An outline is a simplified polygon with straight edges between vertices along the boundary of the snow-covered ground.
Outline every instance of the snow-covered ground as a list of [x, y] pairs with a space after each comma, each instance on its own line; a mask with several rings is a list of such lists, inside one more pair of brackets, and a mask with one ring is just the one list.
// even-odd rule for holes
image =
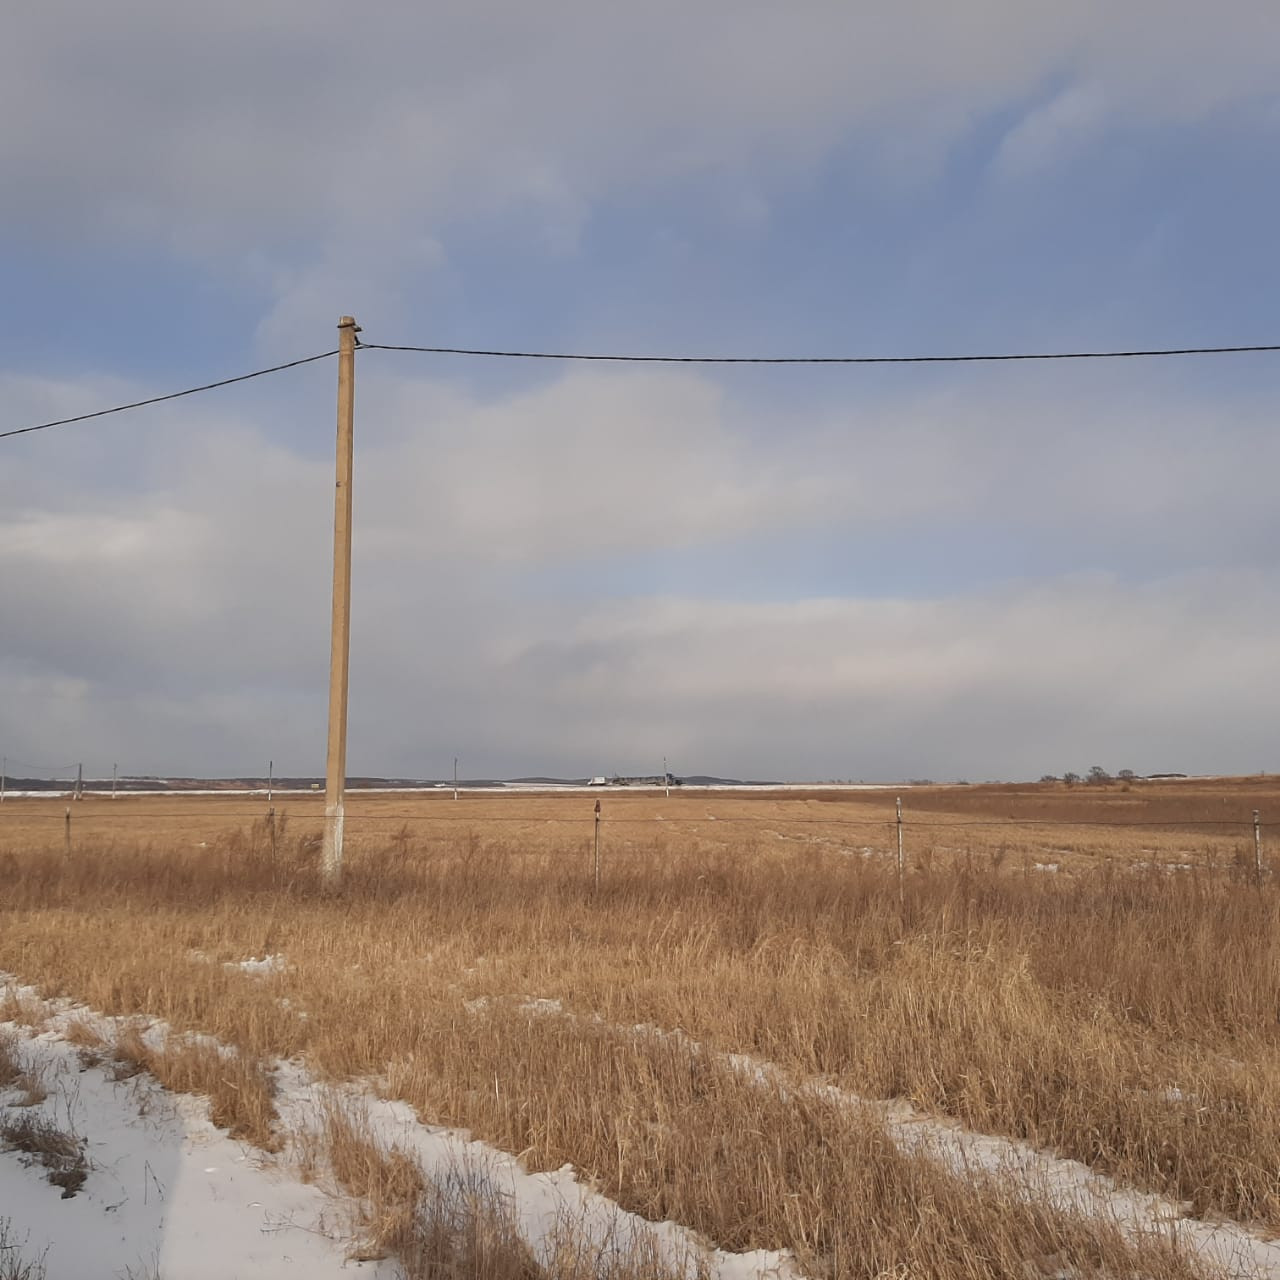
[[[361, 1274], [389, 1279], [396, 1272], [390, 1263], [347, 1263], [346, 1214], [318, 1189], [296, 1180], [273, 1159], [235, 1141], [212, 1125], [203, 1099], [169, 1093], [145, 1074], [117, 1083], [105, 1067], [84, 1068], [74, 1047], [52, 1033], [20, 1038], [20, 1052], [40, 1078], [49, 1096], [27, 1111], [82, 1139], [89, 1173], [82, 1187], [69, 1197], [45, 1179], [45, 1169], [17, 1151], [0, 1155], [0, 1217], [9, 1219], [11, 1240], [26, 1261], [44, 1258], [48, 1280], [85, 1280], [89, 1277], [180, 1277], [184, 1280], [269, 1280], [289, 1276], [324, 1278]], [[16, 1093], [0, 1094], [0, 1114], [13, 1114]]]
[[[467, 1133], [422, 1125], [406, 1104], [380, 1099], [370, 1088], [321, 1086], [297, 1063], [279, 1063], [274, 1076], [285, 1152], [273, 1157], [231, 1139], [211, 1124], [204, 1099], [169, 1093], [144, 1073], [118, 1082], [108, 1062], [89, 1066], [64, 1034], [71, 1021], [91, 1024], [109, 1043], [125, 1023], [58, 1001], [40, 1032], [14, 1023], [0, 1023], [0, 1034], [12, 1037], [24, 1066], [48, 1094], [29, 1108], [17, 1087], [0, 1093], [0, 1120], [19, 1114], [42, 1118], [82, 1140], [88, 1171], [83, 1186], [67, 1199], [35, 1158], [0, 1146], [0, 1219], [9, 1219], [10, 1238], [25, 1260], [43, 1259], [48, 1280], [84, 1280], [87, 1276], [205, 1280], [366, 1275], [386, 1278], [400, 1273], [392, 1262], [354, 1262], [348, 1256], [359, 1235], [359, 1207], [332, 1190], [299, 1182], [291, 1156], [307, 1133], [320, 1132], [327, 1108], [337, 1103], [386, 1149], [394, 1146], [416, 1160], [428, 1180], [447, 1185], [484, 1183], [511, 1211], [519, 1233], [543, 1261], [567, 1228], [598, 1255], [645, 1240], [678, 1272], [730, 1280], [795, 1276], [788, 1256], [768, 1251], [732, 1253], [711, 1248], [678, 1223], [649, 1223], [579, 1182], [572, 1168], [532, 1175], [508, 1154], [471, 1139]], [[37, 1002], [37, 993], [0, 972], [0, 990]], [[238, 965], [250, 976], [284, 961], [269, 957]], [[149, 1043], [162, 1044], [168, 1031], [154, 1022], [146, 1032]]]

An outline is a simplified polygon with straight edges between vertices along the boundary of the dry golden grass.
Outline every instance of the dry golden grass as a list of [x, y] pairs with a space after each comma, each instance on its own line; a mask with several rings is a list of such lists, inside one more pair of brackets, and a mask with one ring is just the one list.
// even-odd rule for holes
[[272, 1078], [261, 1062], [240, 1052], [226, 1052], [210, 1040], [168, 1037], [160, 1048], [148, 1044], [139, 1025], [126, 1026], [117, 1037], [112, 1056], [117, 1066], [116, 1077], [122, 1080], [144, 1070], [172, 1091], [202, 1095], [209, 1099], [211, 1121], [231, 1134], [267, 1151], [278, 1150], [281, 1143], [277, 1131]]
[[[371, 1260], [409, 1252], [416, 1234], [419, 1204], [427, 1190], [426, 1178], [414, 1160], [399, 1149], [380, 1144], [359, 1109], [334, 1098], [325, 1107], [320, 1157], [339, 1187], [362, 1204], [364, 1238], [351, 1255], [357, 1260]], [[313, 1153], [306, 1160], [309, 1167], [320, 1162]]]
[[[1131, 832], [1084, 827], [1074, 875], [1031, 872], [1022, 857], [1044, 860], [1043, 830], [1001, 828], [1005, 849], [971, 846], [952, 856], [913, 849], [903, 911], [889, 863], [855, 849], [836, 817], [885, 813], [887, 797], [755, 800], [693, 793], [604, 799], [644, 821], [608, 827], [602, 890], [592, 891], [588, 797], [425, 798], [422, 810], [468, 810], [459, 822], [403, 824], [406, 797], [371, 798], [387, 834], [354, 839], [342, 894], [325, 894], [316, 875], [312, 811], [270, 831], [234, 801], [207, 820], [208, 798], [190, 798], [191, 830], [143, 846], [120, 818], [113, 839], [66, 857], [20, 813], [0, 815], [0, 968], [112, 1014], [155, 1016], [231, 1044], [251, 1086], [219, 1087], [224, 1055], [145, 1065], [172, 1086], [217, 1095], [218, 1121], [266, 1145], [275, 1140], [265, 1060], [298, 1055], [330, 1079], [377, 1076], [429, 1121], [460, 1125], [546, 1169], [570, 1161], [629, 1209], [686, 1222], [725, 1247], [793, 1248], [812, 1275], [869, 1275], [900, 1266], [940, 1276], [1018, 1275], [1027, 1260], [1065, 1258], [1085, 1271], [1134, 1272], [1136, 1255], [1107, 1227], [1025, 1203], [998, 1179], [960, 1180], [926, 1159], [897, 1152], [876, 1120], [844, 1105], [747, 1079], [716, 1054], [744, 1051], [778, 1064], [793, 1080], [826, 1079], [872, 1097], [901, 1096], [981, 1130], [1024, 1137], [1210, 1211], [1280, 1227], [1280, 1025], [1280, 912], [1274, 887], [1233, 872], [1238, 837], [1208, 833], [1171, 808], [1167, 830], [1141, 829], [1142, 850], [1163, 841], [1157, 858], [1124, 851]], [[1142, 1251], [1142, 1274], [1172, 1276], [1190, 1268], [1149, 1243]], [[255, 976], [226, 964], [283, 952], [287, 968]], [[707, 1047], [627, 1030], [636, 1023], [682, 1029]], [[559, 1000], [568, 1016], [537, 1015], [520, 1006], [527, 997]], [[1141, 862], [1197, 862], [1195, 871], [1167, 876]], [[179, 833], [182, 801], [116, 802], [163, 806]], [[1101, 793], [1061, 803], [1111, 804]], [[976, 787], [948, 804], [978, 804]]]
[[46, 1012], [41, 1002], [8, 990], [0, 999], [0, 1022], [9, 1022], [38, 1031], [43, 1027], [46, 1020]]
[[76, 1017], [67, 1021], [61, 1030], [62, 1037], [69, 1043], [86, 1050], [94, 1051], [103, 1047], [106, 1042], [100, 1031], [89, 1021], [81, 1017]]
[[[507, 1148], [535, 1153], [538, 1164], [579, 1163], [631, 1209], [655, 1221], [674, 1217], [728, 1248], [790, 1248], [809, 1276], [879, 1275], [900, 1266], [912, 1274], [948, 1274], [981, 1258], [975, 1274], [1018, 1275], [1028, 1260], [1057, 1255], [1085, 1273], [1124, 1274], [1135, 1256], [1116, 1231], [1021, 1201], [997, 1176], [959, 1179], [922, 1154], [903, 1154], [888, 1137], [879, 1119], [857, 1107], [757, 1080], [676, 1038], [641, 1036], [491, 1005], [474, 1017], [425, 1027], [412, 1061], [400, 1065], [388, 1082], [392, 1091], [408, 1098], [424, 1113], [466, 1124]], [[1154, 1248], [1143, 1264], [1178, 1271], [1174, 1256]]]
[[23, 1068], [19, 1055], [15, 1038], [11, 1032], [0, 1030], [0, 1090], [6, 1090], [13, 1087], [22, 1074]]
[[[1175, 865], [1253, 866], [1252, 813], [1259, 809], [1264, 823], [1280, 823], [1280, 778], [1114, 783], [1104, 786], [1050, 784], [915, 787], [903, 789], [745, 792], [674, 789], [670, 795], [633, 789], [570, 793], [464, 793], [456, 803], [448, 792], [398, 793], [348, 792], [346, 837], [352, 849], [383, 849], [408, 842], [421, 851], [454, 851], [461, 843], [494, 844], [527, 853], [586, 858], [591, 840], [594, 802], [602, 800], [605, 852], [621, 853], [654, 844], [738, 851], [746, 844], [888, 854], [896, 850], [894, 796], [903, 798], [907, 852], [913, 864], [972, 858], [984, 865], [995, 856], [1011, 867], [1049, 860], [1070, 871], [1113, 860]], [[145, 845], [173, 852], [204, 851], [204, 857], [226, 856], [236, 837], [257, 822], [264, 852], [270, 845], [265, 796], [151, 794], [110, 799], [95, 795], [73, 805], [60, 798], [9, 798], [0, 811], [0, 847], [63, 849], [65, 812], [72, 810], [72, 851]], [[278, 842], [319, 840], [323, 809], [321, 795], [276, 796]]]
[[309, 1178], [328, 1177], [359, 1205], [358, 1242], [350, 1254], [355, 1261], [397, 1257], [407, 1280], [430, 1280], [441, 1276], [488, 1280], [684, 1280], [685, 1273], [661, 1257], [651, 1237], [644, 1233], [601, 1241], [566, 1216], [554, 1228], [546, 1262], [540, 1262], [520, 1235], [512, 1204], [481, 1169], [453, 1167], [442, 1177], [428, 1178], [411, 1155], [378, 1139], [360, 1103], [334, 1094], [325, 1100], [321, 1130], [305, 1136], [295, 1152]]
[[19, 1096], [8, 1104], [15, 1107], [35, 1107], [49, 1096], [41, 1072], [35, 1063], [24, 1055], [19, 1046], [17, 1037], [5, 1027], [0, 1030], [0, 1089], [14, 1092]]

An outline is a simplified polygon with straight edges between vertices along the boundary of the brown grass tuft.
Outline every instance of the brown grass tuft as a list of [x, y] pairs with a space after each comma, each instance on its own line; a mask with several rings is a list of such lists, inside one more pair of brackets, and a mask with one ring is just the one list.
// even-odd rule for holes
[[101, 1049], [107, 1044], [106, 1040], [97, 1027], [82, 1017], [74, 1017], [67, 1022], [62, 1032], [63, 1037], [71, 1044], [81, 1048], [92, 1049]]
[[362, 1228], [366, 1238], [352, 1256], [363, 1262], [402, 1253], [414, 1236], [418, 1204], [427, 1186], [418, 1164], [398, 1148], [382, 1146], [375, 1138], [359, 1108], [332, 1099], [326, 1107], [324, 1119], [324, 1157], [337, 1185], [364, 1205]]
[[48, 1092], [44, 1085], [43, 1074], [35, 1062], [26, 1058], [19, 1045], [18, 1038], [11, 1032], [0, 1029], [0, 1090], [15, 1090], [20, 1096], [8, 1105], [22, 1107], [37, 1106], [47, 1098]]
[[169, 1036], [159, 1049], [148, 1044], [141, 1028], [133, 1024], [119, 1031], [113, 1055], [116, 1064], [115, 1079], [126, 1079], [144, 1070], [166, 1088], [179, 1092], [203, 1095], [209, 1099], [212, 1123], [266, 1151], [277, 1151], [282, 1143], [277, 1132], [273, 1082], [263, 1063], [233, 1051], [226, 1051], [213, 1042]]
[[45, 1168], [47, 1182], [62, 1188], [62, 1199], [72, 1198], [87, 1179], [89, 1169], [84, 1140], [58, 1128], [46, 1117], [25, 1113], [18, 1116], [0, 1116], [0, 1149], [21, 1152], [31, 1156]]
[[365, 1261], [394, 1256], [401, 1262], [407, 1280], [428, 1280], [441, 1276], [463, 1276], [477, 1280], [540, 1280], [545, 1275], [520, 1237], [509, 1207], [483, 1176], [456, 1172], [440, 1183], [426, 1178], [416, 1161], [398, 1148], [378, 1142], [359, 1106], [331, 1097], [324, 1112], [323, 1157], [337, 1185], [362, 1204], [361, 1243], [352, 1251], [353, 1260]]
[[39, 1032], [47, 1026], [48, 1012], [45, 1003], [26, 994], [21, 994], [11, 989], [6, 989], [0, 999], [0, 1022], [10, 1022]]
[[19, 1078], [23, 1070], [15, 1035], [6, 1029], [0, 1029], [0, 1090], [11, 1088]]

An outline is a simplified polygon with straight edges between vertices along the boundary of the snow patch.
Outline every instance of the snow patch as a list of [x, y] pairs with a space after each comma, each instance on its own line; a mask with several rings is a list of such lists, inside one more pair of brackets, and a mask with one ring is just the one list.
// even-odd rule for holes
[[[50, 1088], [48, 1099], [29, 1110], [83, 1141], [89, 1176], [74, 1196], [67, 1198], [13, 1153], [0, 1155], [0, 1203], [24, 1258], [44, 1257], [48, 1280], [81, 1280], [92, 1275], [161, 1274], [191, 1280], [223, 1280], [231, 1274], [246, 1280], [275, 1280], [280, 1277], [350, 1277], [353, 1267], [345, 1260], [349, 1240], [335, 1232], [335, 1206], [321, 1191], [292, 1179], [273, 1159], [233, 1141], [209, 1121], [207, 1102], [193, 1097], [170, 1094], [146, 1074], [118, 1083], [104, 1067], [85, 1067], [75, 1048], [50, 1031], [24, 1040], [28, 1050], [40, 1063]], [[364, 1275], [391, 1280], [397, 1269], [389, 1262], [359, 1267]]]
[[520, 1234], [543, 1265], [551, 1261], [557, 1236], [565, 1225], [594, 1255], [604, 1257], [615, 1251], [625, 1255], [634, 1241], [647, 1237], [672, 1268], [693, 1280], [708, 1272], [722, 1280], [753, 1280], [760, 1277], [800, 1280], [788, 1254], [763, 1250], [735, 1253], [709, 1247], [693, 1231], [673, 1222], [654, 1223], [626, 1211], [611, 1200], [581, 1183], [570, 1164], [552, 1172], [528, 1173], [515, 1158], [457, 1131], [424, 1125], [406, 1103], [379, 1098], [360, 1086], [329, 1087], [312, 1081], [293, 1063], [280, 1068], [281, 1096], [277, 1103], [287, 1128], [294, 1132], [320, 1131], [327, 1108], [336, 1105], [354, 1113], [383, 1148], [395, 1148], [411, 1157], [430, 1180], [440, 1185], [461, 1185], [489, 1190], [511, 1206]]
[[[212, 1125], [204, 1099], [169, 1093], [145, 1073], [117, 1082], [107, 1066], [86, 1066], [78, 1049], [61, 1037], [72, 1020], [89, 1025], [110, 1045], [122, 1028], [140, 1026], [140, 1019], [107, 1017], [66, 1000], [42, 1001], [37, 991], [0, 971], [0, 989], [39, 1003], [50, 1013], [44, 1032], [3, 1022], [53, 1084], [43, 1109], [85, 1140], [91, 1170], [83, 1189], [70, 1201], [11, 1155], [0, 1154], [0, 1207], [13, 1224], [25, 1258], [45, 1255], [49, 1280], [81, 1280], [85, 1275], [158, 1273], [190, 1280], [268, 1280], [291, 1275], [325, 1277], [360, 1273], [382, 1280], [401, 1274], [396, 1262], [348, 1262], [358, 1208], [348, 1199], [295, 1180], [285, 1161], [238, 1143]], [[330, 1086], [317, 1083], [298, 1062], [276, 1064], [276, 1104], [282, 1137], [296, 1149], [299, 1138], [322, 1127], [325, 1108], [336, 1100], [359, 1116], [382, 1145], [396, 1147], [418, 1161], [427, 1177], [445, 1186], [488, 1184], [513, 1211], [520, 1235], [544, 1262], [566, 1227], [600, 1254], [626, 1251], [634, 1241], [649, 1238], [661, 1257], [692, 1280], [708, 1275], [716, 1280], [801, 1280], [788, 1253], [760, 1250], [739, 1254], [714, 1248], [679, 1223], [651, 1223], [580, 1183], [571, 1165], [551, 1173], [528, 1173], [516, 1158], [455, 1130], [423, 1125], [407, 1104], [378, 1097], [372, 1083]], [[190, 1041], [213, 1044], [227, 1056], [237, 1051], [203, 1034], [170, 1032], [164, 1023], [151, 1019], [142, 1035], [151, 1046]], [[531, 1011], [564, 1016], [559, 1001], [530, 1001]], [[0, 1107], [12, 1096], [0, 1093]]]
[[260, 976], [284, 971], [288, 967], [283, 954], [264, 955], [261, 959], [253, 957], [237, 962], [227, 962], [223, 967], [237, 969], [248, 974]]
[[[1082, 1163], [1040, 1150], [1018, 1140], [966, 1131], [958, 1122], [924, 1113], [905, 1100], [878, 1100], [812, 1080], [796, 1081], [779, 1065], [741, 1053], [713, 1055], [754, 1084], [782, 1089], [784, 1095], [808, 1093], [879, 1115], [889, 1135], [903, 1152], [928, 1156], [962, 1178], [976, 1168], [999, 1175], [1026, 1200], [1112, 1222], [1139, 1245], [1155, 1229], [1171, 1236], [1192, 1255], [1220, 1269], [1229, 1277], [1280, 1280], [1280, 1240], [1263, 1238], [1244, 1225], [1228, 1220], [1207, 1220], [1189, 1217], [1190, 1204], [1125, 1187]], [[597, 1014], [583, 1015], [558, 1010], [559, 1000], [524, 996], [515, 1001], [521, 1009], [544, 1016], [553, 1014], [602, 1026], [619, 1034], [670, 1039], [698, 1053], [713, 1053], [681, 1029], [665, 1029], [650, 1024], [622, 1025], [607, 1022]], [[1183, 1101], [1186, 1095], [1174, 1086], [1162, 1094], [1169, 1102]]]

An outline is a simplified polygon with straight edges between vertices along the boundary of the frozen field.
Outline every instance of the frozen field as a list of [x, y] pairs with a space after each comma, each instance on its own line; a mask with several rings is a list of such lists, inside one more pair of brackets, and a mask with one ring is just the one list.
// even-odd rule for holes
[[8, 971], [0, 1001], [0, 1213], [11, 1274], [173, 1277], [306, 1275], [663, 1276], [1280, 1276], [1280, 1064], [1277, 1060], [1280, 922], [1272, 879], [1255, 880], [1239, 814], [1269, 800], [1244, 784], [1205, 794], [1184, 788], [1143, 793], [913, 791], [900, 882], [892, 795], [605, 795], [600, 887], [594, 883], [592, 801], [571, 796], [356, 797], [345, 883], [336, 895], [319, 886], [310, 797], [264, 821], [256, 796], [82, 801], [67, 846], [63, 805], [8, 801], [0, 818], [0, 967]]

